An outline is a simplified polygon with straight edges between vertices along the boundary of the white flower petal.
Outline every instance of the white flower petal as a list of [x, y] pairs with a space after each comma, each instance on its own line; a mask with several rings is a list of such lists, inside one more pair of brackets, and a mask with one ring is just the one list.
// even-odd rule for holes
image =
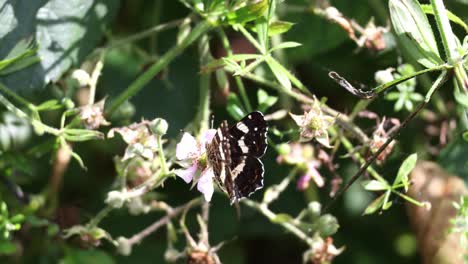
[[197, 189], [203, 194], [206, 201], [209, 202], [211, 199], [214, 191], [213, 180], [214, 175], [213, 171], [211, 167], [208, 168], [202, 172], [200, 179], [198, 181], [197, 185]]
[[289, 113], [292, 118], [298, 126], [302, 127], [304, 123], [304, 119], [306, 117], [303, 115], [297, 115], [290, 113]]
[[188, 133], [184, 133], [184, 134], [180, 142], [177, 144], [176, 149], [176, 155], [177, 159], [182, 160], [193, 158], [194, 154], [198, 153], [197, 143], [194, 137]]
[[319, 143], [328, 148], [332, 148], [332, 146], [330, 146], [328, 134], [325, 130], [325, 132], [321, 133], [321, 135], [315, 137], [315, 138]]
[[175, 170], [176, 175], [180, 177], [187, 183], [191, 182], [196, 172], [198, 167], [197, 164], [193, 164], [193, 165], [189, 167], [186, 169], [179, 169]]
[[318, 187], [323, 187], [324, 185], [324, 180], [323, 178], [318, 171], [314, 166], [314, 164], [310, 163], [306, 165], [308, 165], [308, 172]]
[[206, 144], [211, 143], [211, 142], [215, 135], [217, 131], [216, 129], [209, 129], [202, 134], [201, 139], [201, 150], [205, 152]]

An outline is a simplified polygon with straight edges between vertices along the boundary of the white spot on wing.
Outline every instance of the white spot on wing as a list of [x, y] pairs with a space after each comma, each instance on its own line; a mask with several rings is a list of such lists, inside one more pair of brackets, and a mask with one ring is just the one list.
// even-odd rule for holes
[[241, 149], [243, 153], [248, 153], [249, 149], [245, 144], [244, 140], [240, 139], [238, 142], [238, 144]]
[[244, 133], [248, 133], [249, 131], [248, 127], [242, 122], [240, 122], [236, 124], [237, 129], [238, 129]]

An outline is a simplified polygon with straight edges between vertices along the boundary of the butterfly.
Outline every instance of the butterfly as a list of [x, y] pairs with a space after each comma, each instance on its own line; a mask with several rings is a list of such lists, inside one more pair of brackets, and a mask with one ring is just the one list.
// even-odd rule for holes
[[207, 144], [207, 151], [208, 163], [212, 166], [217, 184], [223, 191], [227, 193], [232, 204], [243, 198], [248, 196], [257, 190], [263, 187], [264, 171], [263, 163], [259, 159], [265, 154], [267, 147], [267, 133], [268, 127], [263, 115], [260, 111], [256, 111], [248, 114], [233, 126], [229, 127], [226, 119], [222, 122], [211, 142]]

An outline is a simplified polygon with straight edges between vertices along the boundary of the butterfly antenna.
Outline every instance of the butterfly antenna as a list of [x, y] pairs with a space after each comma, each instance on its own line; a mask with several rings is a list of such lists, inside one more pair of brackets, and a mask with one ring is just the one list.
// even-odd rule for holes
[[211, 127], [209, 128], [213, 129], [214, 125], [214, 114], [212, 114], [210, 119], [210, 123]]

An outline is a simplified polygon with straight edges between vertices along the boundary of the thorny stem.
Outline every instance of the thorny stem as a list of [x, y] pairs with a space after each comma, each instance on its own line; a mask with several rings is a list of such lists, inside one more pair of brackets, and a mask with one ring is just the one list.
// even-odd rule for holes
[[[369, 173], [371, 175], [377, 180], [381, 182], [387, 183], [387, 181], [381, 176], [380, 176], [378, 172], [374, 170], [372, 166], [370, 166], [366, 169]], [[351, 142], [345, 137], [344, 136], [340, 136], [340, 140], [343, 144], [343, 146], [348, 150], [346, 151], [352, 152], [354, 147], [353, 146]], [[365, 159], [357, 152], [350, 154], [353, 155], [361, 164], [365, 164]]]
[[160, 219], [144, 229], [138, 233], [129, 238], [128, 242], [131, 246], [132, 245], [139, 243], [145, 238], [150, 235], [156, 231], [161, 227], [165, 225], [173, 218], [177, 216], [183, 212], [201, 204], [202, 204], [203, 201], [201, 197], [198, 198], [194, 199], [185, 204], [175, 208], [165, 216], [161, 218]]
[[445, 81], [448, 74], [448, 71], [443, 71], [438, 78], [434, 83], [428, 94], [428, 98], [419, 104], [415, 111], [410, 114], [401, 124], [398, 128], [394, 130], [386, 141], [367, 161], [353, 176], [344, 187], [337, 192], [337, 193], [327, 205], [324, 209], [324, 213], [328, 211], [336, 200], [358, 179], [377, 158], [396, 137], [400, 132], [421, 110], [428, 102], [431, 96], [436, 90], [440, 88]]
[[[274, 222], [277, 217], [277, 216], [274, 212], [270, 210], [266, 204], [262, 203], [258, 203], [254, 201], [247, 199], [243, 199], [245, 200], [241, 200], [241, 202], [250, 207], [258, 211], [268, 218], [270, 221]], [[288, 222], [284, 222], [280, 223], [280, 225], [287, 230], [306, 243], [312, 248], [314, 244], [312, 239], [305, 233], [301, 230], [292, 224]]]
[[137, 93], [147, 84], [152, 80], [154, 76], [167, 66], [176, 57], [182, 53], [187, 47], [212, 28], [208, 21], [201, 21], [179, 44], [172, 48], [159, 58], [159, 60], [155, 63], [147, 70], [142, 74], [132, 83], [115, 99], [111, 103], [109, 107], [106, 112], [108, 116], [112, 114], [118, 107]]

